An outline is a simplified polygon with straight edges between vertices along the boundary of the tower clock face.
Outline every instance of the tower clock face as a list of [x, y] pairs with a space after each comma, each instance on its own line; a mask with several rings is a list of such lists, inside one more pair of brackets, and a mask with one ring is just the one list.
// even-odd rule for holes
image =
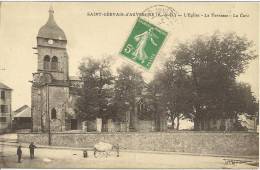
[[49, 39], [48, 41], [48, 45], [49, 43], [50, 45], [54, 43], [55, 42], [51, 39]]

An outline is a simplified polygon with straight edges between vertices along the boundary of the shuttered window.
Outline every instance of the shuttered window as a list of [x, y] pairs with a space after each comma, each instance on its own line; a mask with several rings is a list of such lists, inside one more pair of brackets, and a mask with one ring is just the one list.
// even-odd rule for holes
[[4, 123], [5, 121], [6, 123], [6, 117], [0, 117], [0, 122]]
[[5, 91], [1, 91], [1, 99], [4, 100], [5, 100]]
[[7, 105], [1, 105], [0, 109], [1, 113], [7, 113], [8, 112], [8, 108]]

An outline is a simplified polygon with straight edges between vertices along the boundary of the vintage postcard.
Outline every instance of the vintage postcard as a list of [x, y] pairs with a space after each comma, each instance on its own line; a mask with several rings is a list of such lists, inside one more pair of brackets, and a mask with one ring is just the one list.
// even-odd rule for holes
[[217, 169], [259, 169], [259, 164], [259, 46], [259, 3], [254, 2], [80, 2], [0, 2], [0, 153], [0, 168], [138, 168]]

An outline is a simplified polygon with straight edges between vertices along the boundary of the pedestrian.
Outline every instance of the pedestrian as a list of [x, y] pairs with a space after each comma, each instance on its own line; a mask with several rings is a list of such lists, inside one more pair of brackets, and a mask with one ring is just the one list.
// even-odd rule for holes
[[17, 149], [18, 163], [21, 163], [22, 152], [21, 145], [19, 145]]
[[33, 159], [34, 159], [34, 150], [36, 147], [32, 141], [31, 144], [29, 146], [30, 154], [30, 158]]

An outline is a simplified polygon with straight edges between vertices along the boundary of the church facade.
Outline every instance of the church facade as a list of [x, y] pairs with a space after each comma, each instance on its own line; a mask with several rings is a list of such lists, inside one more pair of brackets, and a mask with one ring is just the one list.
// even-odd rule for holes
[[37, 50], [37, 72], [33, 73], [33, 78], [31, 90], [31, 102], [33, 126], [32, 129], [35, 132], [39, 131], [43, 132], [48, 130], [55, 131], [61, 131], [78, 129], [80, 124], [77, 119], [73, 109], [75, 101], [78, 96], [78, 91], [81, 86], [81, 81], [77, 78], [73, 77], [69, 77], [69, 58], [66, 47], [67, 41], [65, 33], [56, 23], [54, 19], [54, 12], [52, 8], [50, 8], [48, 22], [40, 28], [37, 37], [37, 47], [33, 48]]

